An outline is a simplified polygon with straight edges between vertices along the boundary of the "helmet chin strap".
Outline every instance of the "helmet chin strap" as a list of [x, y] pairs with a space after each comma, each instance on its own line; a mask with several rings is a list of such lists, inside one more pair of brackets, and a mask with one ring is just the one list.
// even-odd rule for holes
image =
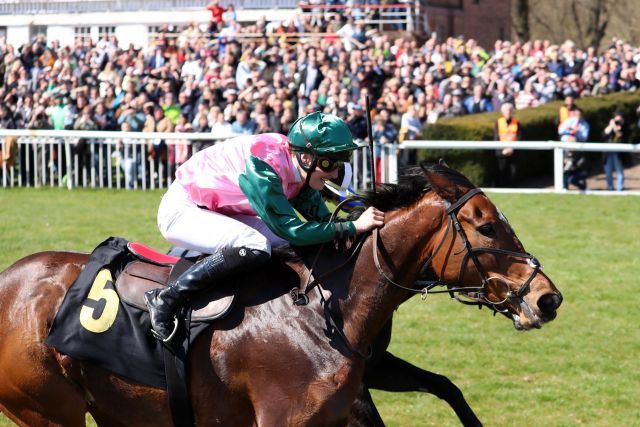
[[305, 166], [301, 158], [302, 152], [298, 152], [296, 155], [296, 159], [299, 165], [306, 173], [305, 186], [309, 186], [310, 179], [312, 174], [315, 170], [318, 162], [318, 158], [317, 154], [313, 153], [307, 153], [310, 154], [314, 154], [311, 163], [307, 166]]

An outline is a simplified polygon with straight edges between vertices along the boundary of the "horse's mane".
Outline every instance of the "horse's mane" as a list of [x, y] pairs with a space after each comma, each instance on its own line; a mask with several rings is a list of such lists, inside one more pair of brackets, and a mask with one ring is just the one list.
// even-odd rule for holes
[[[376, 186], [376, 192], [367, 191], [362, 195], [361, 200], [364, 206], [373, 206], [386, 212], [410, 206], [420, 200], [425, 193], [431, 191], [431, 185], [424, 170], [443, 176], [453, 183], [468, 188], [476, 188], [463, 174], [444, 165], [438, 164], [428, 164], [421, 167], [413, 167], [405, 169], [398, 179], [398, 184], [384, 183]], [[310, 247], [294, 247], [287, 245], [272, 249], [272, 257], [277, 260], [284, 261], [302, 261], [310, 252]], [[364, 210], [357, 209], [349, 213], [348, 220], [356, 220]], [[311, 252], [315, 253], [316, 246], [314, 246]]]
[[[459, 172], [446, 166], [439, 164], [429, 164], [422, 167], [414, 167], [406, 169], [399, 178], [397, 184], [385, 183], [381, 184], [376, 187], [376, 192], [368, 191], [363, 195], [363, 204], [366, 206], [373, 206], [385, 212], [394, 210], [412, 205], [422, 198], [423, 195], [431, 190], [431, 185], [423, 169], [435, 174], [442, 175], [455, 184], [468, 188], [476, 188], [464, 175]], [[359, 216], [361, 212], [354, 212], [352, 216]]]

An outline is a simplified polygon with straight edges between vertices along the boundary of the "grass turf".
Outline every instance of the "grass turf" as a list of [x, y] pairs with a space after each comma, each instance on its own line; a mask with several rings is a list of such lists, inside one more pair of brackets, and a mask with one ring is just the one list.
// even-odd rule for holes
[[[549, 275], [564, 294], [564, 302], [557, 319], [540, 330], [523, 333], [515, 331], [508, 320], [449, 301], [446, 296], [433, 296], [425, 303], [416, 298], [401, 306], [395, 317], [391, 352], [419, 366], [446, 375], [459, 386], [485, 425], [571, 426], [582, 424], [592, 426], [639, 425], [640, 413], [636, 400], [639, 392], [640, 370], [636, 357], [640, 352], [640, 334], [636, 326], [640, 298], [637, 291], [640, 260], [639, 198], [565, 195], [516, 195], [494, 194], [490, 197], [507, 216], [527, 249], [540, 259]], [[61, 249], [89, 251], [107, 236], [116, 235], [145, 242], [160, 249], [168, 247], [155, 227], [155, 214], [162, 192], [141, 192], [41, 189], [0, 190], [0, 270], [21, 257], [40, 250]], [[374, 392], [374, 398], [388, 426], [439, 426], [458, 425], [457, 418], [445, 403], [428, 394]], [[0, 416], [0, 426], [13, 425]]]

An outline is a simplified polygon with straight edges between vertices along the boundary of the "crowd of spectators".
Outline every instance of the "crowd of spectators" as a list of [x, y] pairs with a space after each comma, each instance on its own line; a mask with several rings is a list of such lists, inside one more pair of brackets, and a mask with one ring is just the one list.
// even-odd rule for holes
[[[99, 41], [79, 37], [72, 46], [64, 46], [39, 34], [32, 42], [15, 47], [0, 39], [0, 98], [3, 106], [1, 128], [113, 130], [149, 131], [204, 132], [220, 137], [263, 132], [286, 132], [298, 116], [317, 110], [335, 114], [346, 120], [356, 138], [366, 137], [364, 106], [366, 94], [371, 96], [374, 121], [374, 135], [379, 141], [390, 144], [419, 136], [426, 126], [444, 118], [497, 110], [505, 103], [511, 103], [519, 110], [570, 96], [576, 98], [602, 95], [610, 92], [635, 90], [640, 82], [640, 49], [617, 39], [600, 54], [594, 48], [581, 49], [569, 40], [558, 46], [546, 40], [534, 40], [522, 43], [499, 40], [489, 48], [480, 47], [474, 39], [449, 38], [441, 42], [434, 37], [420, 43], [410, 36], [396, 38], [362, 26], [348, 10], [334, 16], [300, 14], [286, 21], [259, 20], [254, 24], [241, 27], [232, 8], [222, 9], [215, 1], [210, 4], [211, 25], [191, 24], [178, 31], [165, 25], [147, 47], [121, 46], [115, 36], [102, 35]], [[287, 33], [306, 33], [308, 37], [286, 38]]]

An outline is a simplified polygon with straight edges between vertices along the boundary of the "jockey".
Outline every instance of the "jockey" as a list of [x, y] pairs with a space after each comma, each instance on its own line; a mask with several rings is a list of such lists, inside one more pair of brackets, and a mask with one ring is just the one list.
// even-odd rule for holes
[[[188, 269], [166, 288], [149, 291], [145, 295], [154, 335], [165, 343], [171, 339], [176, 329], [175, 315], [189, 295], [236, 273], [245, 272], [262, 264], [270, 257], [272, 247], [288, 244], [307, 245], [319, 244], [359, 234], [384, 225], [384, 213], [370, 206], [355, 222], [329, 222], [330, 214], [320, 194], [325, 182], [336, 178], [340, 169], [357, 147], [346, 124], [337, 116], [316, 112], [300, 118], [291, 126], [288, 136], [272, 133], [237, 137], [214, 145], [196, 153], [177, 170], [176, 178], [162, 199], [158, 212], [158, 224], [163, 237], [174, 245], [211, 254]], [[293, 209], [298, 211], [307, 221], [301, 220]]]

